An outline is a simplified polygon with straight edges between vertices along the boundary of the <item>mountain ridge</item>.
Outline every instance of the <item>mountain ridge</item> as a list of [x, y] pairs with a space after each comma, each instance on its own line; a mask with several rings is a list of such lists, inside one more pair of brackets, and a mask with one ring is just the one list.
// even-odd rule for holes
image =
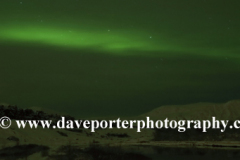
[[183, 105], [168, 105], [159, 107], [151, 111], [144, 114], [140, 115], [140, 117], [144, 117], [148, 116], [152, 119], [156, 120], [157, 119], [164, 119], [166, 118], [174, 120], [186, 119], [193, 120], [199, 120], [210, 119], [214, 116], [218, 119], [235, 120], [240, 119], [240, 101], [239, 99], [237, 100], [232, 100], [225, 103], [203, 103], [203, 102], [191, 104]]

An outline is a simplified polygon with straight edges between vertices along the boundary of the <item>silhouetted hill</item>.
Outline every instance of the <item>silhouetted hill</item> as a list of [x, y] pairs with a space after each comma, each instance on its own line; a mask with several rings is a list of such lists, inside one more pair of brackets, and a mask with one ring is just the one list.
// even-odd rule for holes
[[165, 119], [165, 118], [178, 120], [181, 119], [193, 119], [197, 120], [197, 119], [201, 120], [206, 119], [210, 119], [214, 116], [218, 119], [235, 120], [240, 118], [240, 100], [233, 100], [228, 102], [220, 104], [221, 103], [199, 103], [184, 105], [176, 105], [162, 106], [142, 115], [139, 117], [144, 117], [148, 116], [152, 119]]

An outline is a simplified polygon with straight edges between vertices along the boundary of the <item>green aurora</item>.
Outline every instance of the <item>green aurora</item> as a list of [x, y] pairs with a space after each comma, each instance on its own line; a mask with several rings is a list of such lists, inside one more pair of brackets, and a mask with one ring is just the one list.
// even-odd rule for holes
[[140, 114], [162, 105], [191, 103], [203, 101], [216, 102], [222, 102], [239, 98], [240, 94], [239, 90], [240, 70], [239, 62], [240, 42], [240, 27], [238, 1], [221, 2], [214, 0], [206, 1], [194, 0], [190, 2], [173, 0], [153, 1], [136, 0], [109, 1], [111, 0], [99, 1], [91, 0], [87, 1], [75, 0], [66, 1], [28, 0], [19, 1], [3, 0], [0, 7], [1, 13], [0, 18], [1, 22], [0, 29], [0, 72], [1, 76], [0, 83], [0, 101], [25, 107], [36, 106], [64, 112], [78, 116], [91, 116], [114, 115], [124, 116]]
[[[152, 34], [144, 33], [144, 31], [135, 32], [130, 30], [124, 31], [114, 31], [108, 30], [104, 31], [92, 30], [78, 30], [80, 29], [68, 30], [63, 28], [46, 26], [30, 26], [32, 25], [22, 26], [18, 27], [11, 27], [2, 28], [0, 34], [2, 40], [10, 40], [29, 43], [33, 42], [45, 45], [52, 45], [58, 47], [70, 48], [79, 49], [87, 49], [99, 51], [103, 51], [110, 54], [125, 55], [125, 56], [133, 54], [125, 52], [128, 50], [146, 51], [144, 56], [149, 56], [149, 51], [159, 52], [156, 56], [166, 56], [161, 52], [175, 52], [174, 56], [181, 56], [183, 55], [178, 53], [180, 52], [184, 53], [188, 55], [193, 55], [191, 54], [206, 56], [218, 56], [227, 57], [238, 58], [240, 57], [234, 53], [239, 50], [239, 47], [235, 47], [230, 49], [221, 47], [216, 49], [212, 49], [211, 47], [205, 47], [195, 46], [189, 45], [190, 40], [185, 40], [185, 43], [180, 43], [180, 44], [168, 42], [169, 40], [167, 35], [153, 35], [159, 38], [155, 41], [152, 36], [146, 36]], [[180, 39], [177, 41], [181, 41]]]

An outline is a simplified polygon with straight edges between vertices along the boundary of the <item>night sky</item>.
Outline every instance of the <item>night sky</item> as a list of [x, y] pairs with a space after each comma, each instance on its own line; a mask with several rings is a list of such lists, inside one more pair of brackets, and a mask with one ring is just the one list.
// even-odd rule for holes
[[36, 106], [67, 113], [77, 117], [108, 116], [132, 116], [142, 114], [162, 105], [181, 104], [200, 102], [225, 102], [229, 100], [240, 98], [240, 1], [237, 0], [112, 0], [1, 0], [0, 7], [0, 102], [16, 105], [22, 108]]

